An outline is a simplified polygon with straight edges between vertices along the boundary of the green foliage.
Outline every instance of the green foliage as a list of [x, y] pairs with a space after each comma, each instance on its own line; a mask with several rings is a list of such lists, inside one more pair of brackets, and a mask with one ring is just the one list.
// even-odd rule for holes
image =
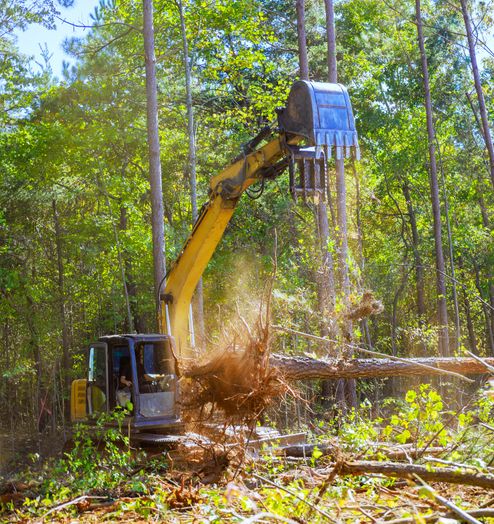
[[[15, 46], [12, 31], [36, 22], [51, 28], [56, 20], [56, 2], [15, 2], [0, 1], [1, 20], [0, 125], [0, 359], [1, 419], [33, 427], [38, 417], [32, 378], [37, 377], [60, 424], [63, 404], [53, 390], [63, 382], [62, 323], [66, 326], [73, 378], [84, 373], [84, 347], [100, 334], [129, 331], [124, 289], [128, 291], [132, 320], [139, 331], [153, 332], [155, 319], [152, 275], [149, 184], [147, 177], [146, 119], [141, 27], [143, 6], [138, 2], [102, 1], [93, 15], [94, 25], [82, 38], [68, 40], [64, 46], [78, 61], [59, 82], [52, 78], [49, 69], [34, 74], [31, 62]], [[352, 299], [371, 288], [386, 307], [382, 315], [354, 328], [355, 341], [374, 345], [381, 351], [407, 356], [433, 355], [437, 347], [435, 272], [429, 196], [425, 118], [413, 6], [394, 0], [381, 5], [373, 0], [346, 0], [335, 3], [339, 80], [349, 87], [362, 149], [356, 175], [346, 165]], [[196, 130], [199, 205], [207, 199], [210, 176], [220, 171], [261, 126], [274, 121], [276, 107], [283, 104], [290, 86], [297, 77], [297, 45], [294, 2], [257, 0], [183, 1], [189, 49]], [[494, 256], [492, 228], [493, 198], [486, 171], [484, 144], [475, 117], [464, 93], [473, 90], [469, 64], [463, 54], [462, 17], [447, 2], [423, 1], [423, 6], [440, 168], [443, 211], [448, 203], [458, 294], [461, 331], [458, 346], [483, 355], [492, 354], [492, 293]], [[215, 340], [239, 306], [242, 314], [256, 312], [266, 279], [271, 273], [276, 229], [278, 269], [273, 298], [273, 321], [316, 334], [335, 321], [319, 311], [316, 283], [320, 262], [313, 206], [291, 203], [286, 175], [268, 183], [260, 200], [242, 199], [223, 241], [204, 275], [207, 331]], [[176, 258], [191, 228], [184, 70], [178, 10], [174, 3], [154, 0], [167, 266]], [[411, 442], [431, 433], [441, 414], [420, 392], [416, 400], [405, 404], [396, 424], [389, 423], [391, 439]], [[326, 80], [325, 15], [321, 2], [307, 2], [307, 27], [311, 76], [317, 80]], [[273, 339], [273, 349], [299, 354], [322, 354], [309, 340], [281, 333]], [[357, 416], [345, 431], [349, 445], [360, 447], [370, 429]], [[481, 65], [488, 106], [492, 107], [493, 61], [485, 58]], [[492, 18], [481, 9], [476, 25], [480, 38], [492, 29]], [[419, 317], [417, 304], [418, 268], [423, 268], [424, 313]], [[438, 417], [415, 426], [407, 419], [424, 410]], [[330, 252], [336, 254], [335, 229], [331, 221]], [[451, 278], [448, 278], [448, 307], [453, 312]], [[330, 186], [334, 193], [334, 165], [330, 164]], [[474, 1], [470, 6], [475, 18], [481, 5]], [[338, 298], [335, 312], [341, 313], [346, 305]], [[54, 204], [60, 221], [58, 234], [54, 222]]]
[[44, 465], [42, 472], [42, 481], [39, 487], [39, 495], [35, 498], [27, 498], [22, 505], [30, 513], [36, 515], [44, 513], [48, 508], [62, 502], [69, 497], [75, 497], [85, 494], [103, 493], [108, 495], [125, 486], [136, 493], [147, 493], [146, 485], [137, 477], [131, 475], [142, 456], [131, 449], [124, 422], [130, 411], [126, 410], [119, 410], [110, 415], [104, 414], [97, 419], [94, 425], [78, 424], [74, 427], [69, 451], [64, 452], [62, 457]]
[[436, 444], [444, 447], [452, 440], [445, 425], [442, 397], [427, 384], [421, 384], [418, 391], [412, 390], [408, 391], [405, 398], [405, 402], [400, 405], [396, 414], [392, 415], [387, 426], [383, 430], [383, 436], [402, 444], [412, 442], [416, 447], [420, 448], [426, 445]]

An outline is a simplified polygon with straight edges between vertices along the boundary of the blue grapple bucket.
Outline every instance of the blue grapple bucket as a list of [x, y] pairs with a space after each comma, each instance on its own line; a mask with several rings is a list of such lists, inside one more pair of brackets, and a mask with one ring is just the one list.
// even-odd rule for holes
[[[347, 157], [359, 158], [358, 140], [352, 108], [346, 88], [340, 84], [314, 82], [302, 80], [295, 83], [291, 88], [286, 107], [277, 112], [280, 130], [285, 134], [290, 154], [290, 181], [292, 196], [302, 195], [304, 199], [312, 197], [325, 199], [327, 183], [327, 163], [333, 152], [337, 161]], [[306, 146], [290, 145], [290, 135], [305, 137]], [[295, 165], [299, 168], [300, 178], [296, 185], [294, 171]]]

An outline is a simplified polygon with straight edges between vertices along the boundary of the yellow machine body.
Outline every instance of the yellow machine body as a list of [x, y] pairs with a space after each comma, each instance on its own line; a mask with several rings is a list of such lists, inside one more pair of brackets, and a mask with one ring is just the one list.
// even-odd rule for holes
[[70, 407], [70, 411], [71, 421], [74, 422], [86, 420], [87, 416], [87, 379], [77, 379], [72, 382], [71, 386]]

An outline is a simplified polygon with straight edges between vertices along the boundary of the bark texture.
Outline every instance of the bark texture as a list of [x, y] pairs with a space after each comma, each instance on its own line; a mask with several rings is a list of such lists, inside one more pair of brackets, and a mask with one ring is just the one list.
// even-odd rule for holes
[[467, 0], [460, 0], [461, 8], [465, 26], [467, 37], [475, 88], [477, 96], [482, 125], [484, 139], [488, 153], [489, 160], [490, 176], [491, 182], [494, 188], [494, 148], [488, 119], [488, 115], [481, 83], [475, 47], [475, 43], [472, 30], [472, 26], [467, 4]]
[[418, 465], [386, 462], [368, 461], [358, 461], [356, 462], [349, 462], [336, 465], [339, 475], [346, 475], [379, 474], [391, 477], [415, 480], [417, 475], [426, 481], [433, 482], [441, 482], [482, 487], [486, 489], [494, 489], [494, 476], [481, 474], [465, 473], [452, 468], [434, 468]]
[[298, 42], [299, 62], [300, 78], [303, 80], [309, 80], [309, 74], [308, 57], [306, 40], [305, 21], [305, 0], [296, 0], [297, 26]]
[[149, 173], [151, 192], [152, 221], [153, 255], [154, 285], [156, 308], [157, 312], [160, 304], [159, 294], [160, 288], [163, 284], [166, 272], [165, 261], [164, 219], [159, 137], [156, 68], [154, 41], [153, 3], [152, 0], [143, 0], [143, 30], [145, 61], [147, 113], [147, 126], [149, 169]]
[[327, 44], [327, 54], [328, 76], [328, 81], [332, 83], [337, 82], [337, 70], [336, 47], [336, 38], [334, 16], [334, 5], [333, 0], [324, 0], [326, 16]]
[[[52, 199], [52, 206], [55, 234], [55, 239], [57, 262], [58, 282], [58, 296], [62, 341], [63, 369], [64, 396], [69, 394], [70, 386], [70, 373], [71, 367], [69, 341], [68, 322], [66, 312], [65, 280], [63, 258], [62, 233], [57, 203], [55, 199]], [[69, 399], [65, 401], [65, 415], [68, 416], [70, 409]]]
[[[188, 170], [190, 185], [191, 196], [192, 218], [194, 224], [198, 216], [197, 195], [197, 180], [196, 169], [197, 163], [195, 133], [195, 124], [192, 94], [192, 76], [190, 59], [184, 12], [182, 1], [178, 0], [177, 4], [179, 11], [181, 27], [181, 32], [183, 49], [186, 95], [187, 121], [188, 143]], [[203, 279], [201, 278], [198, 283], [195, 293], [195, 316], [197, 323], [199, 339], [199, 346], [203, 347], [205, 340], [204, 311], [203, 302]]]
[[412, 236], [412, 247], [415, 265], [416, 290], [417, 296], [417, 312], [419, 320], [419, 324], [423, 325], [426, 315], [425, 287], [424, 278], [424, 268], [419, 248], [420, 242], [415, 211], [412, 201], [408, 182], [406, 179], [402, 186], [403, 194], [406, 201]]
[[[307, 357], [291, 357], [275, 354], [270, 359], [271, 366], [276, 367], [288, 380], [300, 380], [354, 378], [352, 379], [402, 376], [439, 375], [442, 371], [446, 371], [464, 374], [483, 374], [488, 372], [485, 366], [480, 362], [471, 358], [449, 358], [445, 357], [439, 358], [415, 358], [396, 360], [375, 358], [344, 360], [331, 359], [327, 360], [319, 360]], [[487, 358], [483, 360], [489, 365], [494, 365], [494, 358]]]

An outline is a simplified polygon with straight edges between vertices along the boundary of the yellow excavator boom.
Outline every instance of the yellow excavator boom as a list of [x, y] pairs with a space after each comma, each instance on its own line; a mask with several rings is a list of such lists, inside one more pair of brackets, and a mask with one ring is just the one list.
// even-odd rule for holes
[[285, 155], [281, 137], [271, 141], [261, 148], [229, 166], [221, 173], [210, 180], [210, 199], [204, 206], [181, 252], [169, 271], [161, 303], [160, 326], [162, 332], [174, 335], [178, 350], [182, 354], [188, 350], [189, 318], [189, 309], [193, 293], [231, 218], [241, 194], [251, 185], [260, 180], [259, 175], [260, 171], [274, 165]]
[[[190, 353], [189, 331], [189, 309], [194, 291], [232, 216], [238, 201], [244, 191], [251, 185], [266, 178], [274, 178], [289, 166], [291, 191], [293, 195], [325, 197], [326, 177], [326, 163], [334, 146], [337, 159], [352, 149], [358, 157], [358, 146], [352, 109], [346, 89], [339, 84], [326, 84], [299, 80], [293, 85], [285, 108], [278, 112], [279, 135], [255, 151], [250, 152], [254, 147], [255, 139], [245, 154], [210, 181], [210, 197], [208, 202], [204, 205], [194, 226], [178, 257], [170, 268], [163, 291], [160, 295], [160, 311], [159, 320], [161, 333], [172, 335], [175, 339], [177, 349], [182, 356]], [[295, 187], [294, 172], [295, 163], [300, 168], [300, 183]], [[297, 145], [303, 141], [311, 147], [302, 148]]]

